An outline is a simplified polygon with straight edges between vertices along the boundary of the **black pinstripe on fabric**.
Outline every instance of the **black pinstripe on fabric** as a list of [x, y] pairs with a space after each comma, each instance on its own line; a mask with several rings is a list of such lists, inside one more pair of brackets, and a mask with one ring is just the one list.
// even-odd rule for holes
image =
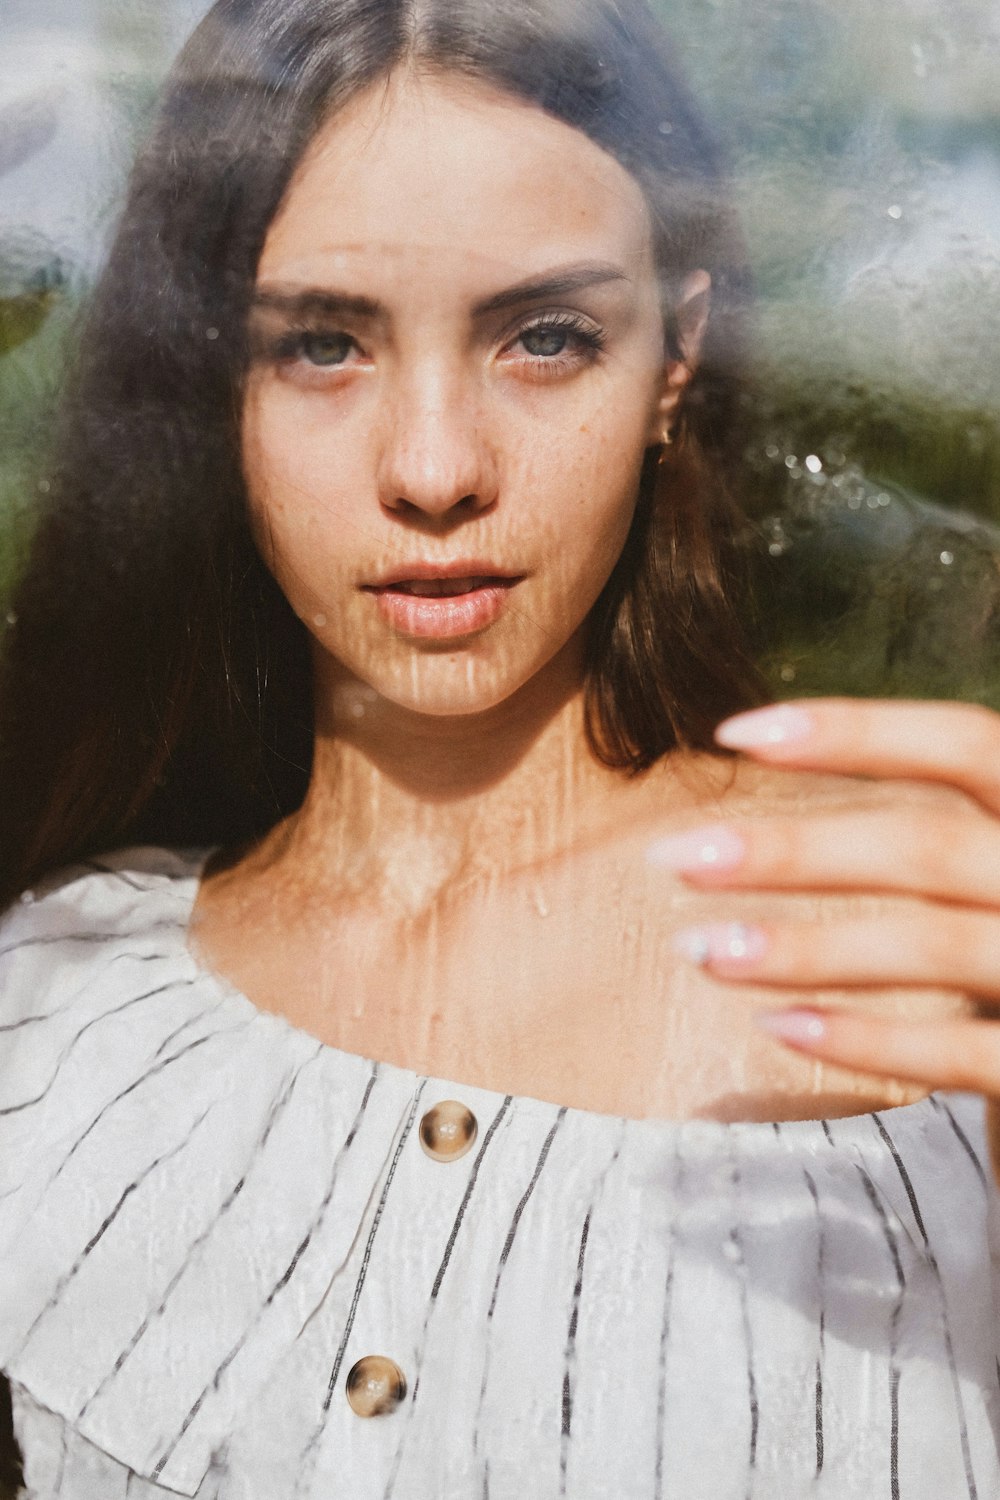
[[[433, 1284], [430, 1296], [432, 1304], [439, 1294], [469, 1202], [475, 1189], [481, 1165], [496, 1131], [509, 1110], [514, 1096], [507, 1094], [486, 1133], [481, 1147], [476, 1156], [462, 1200], [446, 1246], [444, 1254]], [[425, 1328], [430, 1315], [429, 1307], [425, 1316]]]
[[[90, 994], [94, 981], [89, 978], [80, 988], [66, 997], [51, 1011], [38, 1013], [13, 1022], [0, 1024], [0, 1034], [10, 1033], [22, 1029], [27, 1026], [53, 1020], [65, 1015], [78, 1000]], [[107, 960], [98, 977], [102, 980], [111, 966], [126, 959], [138, 964], [150, 963], [170, 960], [173, 956], [168, 953], [138, 954], [128, 951], [113, 956]]]
[[898, 1362], [898, 1340], [899, 1326], [906, 1290], [906, 1280], [894, 1233], [877, 1188], [866, 1170], [861, 1165], [857, 1166], [867, 1198], [875, 1214], [892, 1261], [897, 1283], [897, 1293], [890, 1316], [889, 1394], [890, 1406], [890, 1500], [900, 1500], [898, 1464], [899, 1446], [899, 1392], [901, 1371]]
[[821, 1119], [820, 1124], [823, 1130], [825, 1136], [829, 1144], [834, 1145], [834, 1140], [830, 1124], [830, 1122], [826, 1119]]
[[550, 1151], [557, 1132], [564, 1120], [567, 1112], [566, 1106], [559, 1108], [557, 1116], [545, 1139], [531, 1178], [517, 1205], [502, 1248], [490, 1303], [487, 1314], [488, 1320], [492, 1320], [494, 1314], [503, 1272], [507, 1263], [524, 1210], [533, 1193]]
[[187, 1044], [179, 1051], [153, 1065], [104, 1105], [82, 1134], [73, 1144], [49, 1180], [47, 1188], [52, 1186], [65, 1170], [76, 1153], [94, 1130], [111, 1110], [154, 1077], [159, 1075], [176, 1062], [180, 1061], [201, 1047], [221, 1037], [226, 1037], [245, 1029], [249, 1023], [244, 1021], [238, 1025], [214, 1031]]
[[49, 1095], [65, 1063], [85, 1033], [94, 1027], [121, 1014], [133, 1006], [175, 989], [190, 988], [195, 981], [191, 979], [175, 980], [132, 998], [115, 1007], [92, 1018], [83, 1026], [62, 1050], [51, 1078], [41, 1093], [30, 1099], [21, 1101], [14, 1105], [0, 1107], [0, 1118], [11, 1116], [38, 1105]]
[[[734, 1264], [737, 1270], [741, 1319], [745, 1345], [747, 1388], [750, 1422], [750, 1434], [748, 1458], [747, 1496], [752, 1491], [756, 1466], [760, 1413], [756, 1379], [754, 1346], [749, 1307], [749, 1292], [745, 1253], [739, 1212], [730, 1230], [728, 1238]], [[728, 1135], [731, 1157], [731, 1183], [735, 1202], [738, 1206], [741, 1198], [742, 1178], [736, 1153], [735, 1137], [730, 1131]]]
[[[671, 1327], [677, 1229], [675, 1223], [671, 1228], [667, 1254], [667, 1261], [658, 1357], [656, 1436], [654, 1467], [654, 1500], [662, 1500], [664, 1471], [664, 1434], [666, 1410], [666, 1388], [667, 1354]], [[684, 1175], [679, 1147], [675, 1142], [672, 1186], [675, 1205], [679, 1198]]]
[[[490, 1369], [491, 1329], [502, 1279], [523, 1213], [532, 1195], [549, 1155], [554, 1140], [567, 1112], [566, 1106], [559, 1108], [557, 1116], [546, 1136], [531, 1177], [515, 1208], [498, 1261], [492, 1294], [486, 1317], [487, 1325], [484, 1351], [483, 1372], [473, 1433], [473, 1454], [479, 1457], [481, 1424]], [[487, 1457], [484, 1461], [483, 1488], [483, 1500], [489, 1500], [489, 1461]]]
[[628, 1123], [624, 1117], [619, 1120], [618, 1138], [613, 1153], [601, 1172], [595, 1188], [582, 1230], [564, 1359], [564, 1374], [562, 1386], [561, 1403], [560, 1496], [566, 1495], [572, 1416], [572, 1383], [577, 1331], [582, 1294], [586, 1250], [593, 1213], [601, 1197], [609, 1175], [619, 1160]]
[[67, 1424], [62, 1424], [60, 1432], [60, 1456], [56, 1479], [52, 1491], [53, 1500], [59, 1500], [63, 1491], [68, 1453], [69, 1429]]
[[165, 872], [150, 872], [145, 881], [136, 878], [131, 874], [112, 867], [95, 860], [80, 861], [80, 868], [111, 877], [131, 890], [144, 895], [155, 893], [170, 896], [179, 901], [187, 902], [188, 898], [179, 892], [175, 892], [163, 886], [164, 879], [171, 880], [171, 876]]
[[36, 1316], [18, 1347], [16, 1358], [20, 1357], [43, 1319], [57, 1306], [65, 1290], [116, 1220], [129, 1199], [159, 1166], [182, 1152], [219, 1101], [213, 1101], [196, 1119], [182, 1140], [150, 1162], [140, 1175], [125, 1187], [115, 1204], [80, 1252], [69, 1269], [58, 1280], [51, 1296]]
[[514, 1097], [507, 1094], [485, 1133], [482, 1144], [474, 1160], [458, 1210], [433, 1284], [425, 1311], [422, 1329], [416, 1352], [412, 1387], [407, 1416], [407, 1422], [396, 1448], [384, 1492], [385, 1500], [391, 1496], [405, 1449], [409, 1426], [412, 1421], [419, 1390], [423, 1357], [431, 1318], [466, 1212], [477, 1182], [482, 1162], [499, 1127], [509, 1110]]
[[817, 1292], [819, 1304], [818, 1343], [815, 1376], [815, 1411], [816, 1477], [823, 1471], [824, 1457], [823, 1367], [825, 1352], [825, 1243], [824, 1222], [820, 1207], [818, 1192], [814, 1179], [807, 1169], [802, 1169], [815, 1210], [817, 1226]]
[[929, 1096], [932, 1105], [939, 1113], [943, 1113], [947, 1120], [950, 1127], [972, 1164], [984, 1190], [989, 1191], [989, 1181], [984, 1167], [961, 1125], [946, 1101], [933, 1094]]
[[565, 1353], [561, 1411], [562, 1415], [561, 1424], [562, 1440], [561, 1470], [563, 1482], [561, 1492], [565, 1494], [565, 1480], [568, 1455], [566, 1451], [571, 1434], [572, 1414], [572, 1361], [574, 1357], [580, 1305], [584, 1276], [585, 1257], [593, 1207], [587, 1213], [582, 1227]]
[[[194, 1013], [183, 1021], [160, 1042], [153, 1055], [154, 1062], [161, 1057], [168, 1047], [180, 1037], [188, 1029], [221, 1009], [226, 1001], [221, 995], [213, 1004], [200, 1011]], [[233, 1029], [243, 1029], [241, 1026]]]
[[241, 1194], [278, 1121], [289, 1105], [300, 1076], [309, 1065], [319, 1059], [324, 1049], [319, 1043], [314, 1052], [296, 1069], [272, 1104], [263, 1128], [252, 1149], [241, 1176], [227, 1194], [209, 1222], [188, 1248], [183, 1260], [166, 1287], [158, 1305], [146, 1315], [107, 1373], [78, 1412], [77, 1421], [82, 1420], [92, 1406], [112, 1384], [154, 1322], [163, 1315], [174, 1291], [189, 1270], [195, 1256], [215, 1232], [220, 1223]]
[[916, 1225], [925, 1246], [929, 1248], [929, 1241], [912, 1182], [898, 1150], [878, 1113], [872, 1111], [871, 1116], [883, 1141], [889, 1150], [906, 1193]]
[[295, 1496], [301, 1494], [310, 1477], [326, 1422], [366, 1277], [375, 1239], [401, 1155], [414, 1124], [421, 1097], [428, 1081], [424, 1076], [415, 1092], [404, 1127], [396, 1144], [366, 1242], [362, 1260], [342, 1334], [334, 1359], [318, 1419], [299, 1458]]
[[908, 1198], [915, 1221], [922, 1237], [925, 1256], [935, 1278], [940, 1296], [942, 1333], [959, 1422], [960, 1440], [969, 1500], [978, 1500], [978, 1492], [973, 1470], [967, 1422], [951, 1334], [945, 1290], [937, 1260], [928, 1236], [911, 1179], [896, 1145], [878, 1114], [873, 1112], [872, 1116], [883, 1140], [889, 1149]]
[[163, 1451], [153, 1467], [151, 1477], [156, 1482], [212, 1390], [217, 1389], [225, 1372], [245, 1346], [257, 1322], [289, 1283], [313, 1237], [321, 1225], [332, 1198], [343, 1161], [354, 1141], [366, 1111], [373, 1088], [379, 1074], [379, 1063], [372, 1063], [362, 1099], [349, 1131], [337, 1153], [327, 1190], [311, 1224], [297, 1247], [286, 1269], [266, 1297], [255, 1316], [217, 1368], [212, 1378], [202, 1390], [183, 1420], [178, 1431]]
[[413, 1099], [407, 1120], [396, 1146], [366, 1243], [365, 1249], [341, 1338], [332, 1367], [322, 1405], [324, 1416], [330, 1407], [366, 1278], [375, 1239], [398, 1163], [412, 1128], [427, 1079], [422, 1078]]
[[[0, 947], [0, 959], [30, 948], [77, 943], [85, 945], [105, 945], [112, 941], [125, 941], [138, 936], [143, 938], [168, 932], [176, 937], [178, 927], [177, 920], [168, 918], [155, 923], [141, 922], [135, 931], [126, 930], [102, 931], [87, 930], [83, 932], [56, 934], [37, 934]], [[141, 955], [130, 955], [137, 958]]]

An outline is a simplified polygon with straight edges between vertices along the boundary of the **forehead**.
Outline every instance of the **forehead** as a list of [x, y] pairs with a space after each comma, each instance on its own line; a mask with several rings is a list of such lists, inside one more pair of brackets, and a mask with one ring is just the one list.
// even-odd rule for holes
[[411, 274], [417, 265], [456, 285], [509, 271], [526, 276], [559, 262], [584, 258], [617, 259], [634, 275], [653, 274], [652, 228], [648, 209], [638, 184], [616, 160], [579, 131], [533, 106], [487, 86], [453, 77], [405, 73], [366, 91], [321, 127], [299, 165], [267, 237], [260, 266], [260, 276], [310, 276], [347, 270], [360, 256], [386, 274]]

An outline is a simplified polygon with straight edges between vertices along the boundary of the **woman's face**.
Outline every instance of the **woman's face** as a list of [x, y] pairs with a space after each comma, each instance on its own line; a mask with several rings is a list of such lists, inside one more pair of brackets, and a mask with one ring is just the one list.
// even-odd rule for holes
[[[644, 450], [659, 439], [688, 372], [665, 358], [650, 216], [637, 182], [587, 137], [537, 109], [475, 83], [405, 74], [362, 95], [319, 132], [301, 164], [262, 249], [251, 329], [254, 352], [243, 416], [244, 464], [258, 545], [286, 595], [314, 637], [319, 682], [359, 681], [390, 703], [432, 715], [471, 714], [491, 708], [546, 672], [554, 682], [580, 666], [582, 625], [621, 551], [633, 514]], [[705, 277], [694, 277], [688, 291], [704, 303]]]

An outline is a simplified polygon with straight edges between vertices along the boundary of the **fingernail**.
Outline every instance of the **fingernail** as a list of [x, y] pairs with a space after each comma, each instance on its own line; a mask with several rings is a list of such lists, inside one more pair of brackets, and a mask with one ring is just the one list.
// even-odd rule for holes
[[702, 870], [723, 871], [735, 868], [745, 856], [746, 846], [742, 838], [728, 827], [703, 827], [658, 839], [646, 849], [646, 859], [651, 864], [680, 872], [689, 873]]
[[762, 958], [766, 952], [768, 944], [766, 935], [761, 928], [740, 923], [710, 924], [680, 929], [673, 936], [674, 949], [691, 962], [703, 966], [711, 962], [751, 964]]
[[764, 1030], [790, 1045], [807, 1049], [817, 1046], [826, 1039], [828, 1032], [827, 1022], [820, 1012], [804, 1009], [793, 1009], [777, 1012], [757, 1012], [754, 1017], [755, 1024]]
[[751, 749], [795, 743], [807, 739], [815, 727], [814, 716], [800, 705], [781, 704], [737, 715], [719, 725], [715, 733], [716, 742], [728, 748]]

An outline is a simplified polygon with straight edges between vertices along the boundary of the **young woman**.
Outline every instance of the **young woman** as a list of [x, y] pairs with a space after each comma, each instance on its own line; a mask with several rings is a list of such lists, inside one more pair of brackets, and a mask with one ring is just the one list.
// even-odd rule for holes
[[644, 9], [592, 0], [220, 0], [176, 66], [92, 312], [64, 432], [60, 481], [16, 603], [0, 684], [5, 923], [0, 931], [0, 1347], [29, 1496], [479, 1498], [985, 1496], [997, 1492], [1000, 1383], [991, 1263], [993, 1205], [980, 1104], [927, 1090], [1000, 1091], [1000, 1046], [969, 998], [1000, 998], [1000, 728], [989, 714], [957, 706], [828, 702], [765, 709], [741, 640], [734, 511], [726, 499], [745, 275], [713, 151]]

